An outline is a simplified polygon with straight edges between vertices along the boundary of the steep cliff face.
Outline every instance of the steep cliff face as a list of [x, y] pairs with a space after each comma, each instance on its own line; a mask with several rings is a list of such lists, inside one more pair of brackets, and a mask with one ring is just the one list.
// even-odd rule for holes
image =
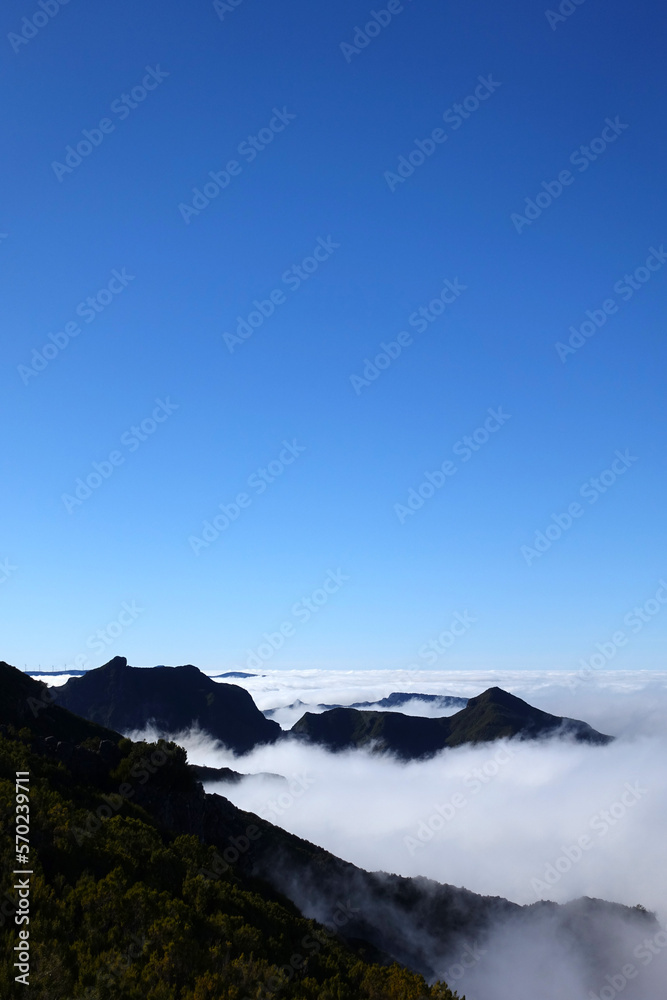
[[151, 723], [161, 732], [174, 734], [196, 725], [237, 753], [245, 753], [258, 745], [274, 742], [282, 732], [278, 724], [265, 718], [254, 703], [249, 693], [235, 685], [216, 682], [192, 665], [173, 667], [134, 668], [128, 665], [125, 658], [116, 657], [107, 664], [80, 677], [73, 677], [53, 694], [58, 704], [85, 718], [124, 733], [143, 729]]

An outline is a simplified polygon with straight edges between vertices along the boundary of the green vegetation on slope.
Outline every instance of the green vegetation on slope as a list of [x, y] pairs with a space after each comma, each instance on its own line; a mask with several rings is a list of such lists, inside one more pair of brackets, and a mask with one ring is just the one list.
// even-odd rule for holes
[[[429, 988], [421, 977], [397, 965], [383, 966], [367, 962], [322, 926], [301, 917], [295, 906], [264, 884], [221, 862], [214, 848], [189, 835], [173, 836], [158, 829], [145, 809], [117, 792], [124, 782], [128, 788], [142, 784], [145, 761], [161, 761], [152, 783], [164, 789], [188, 788], [193, 780], [183, 750], [172, 744], [134, 744], [124, 739], [117, 748], [115, 763], [95, 788], [44, 748], [44, 736], [6, 724], [7, 713], [1, 710], [0, 761], [0, 869], [5, 880], [0, 915], [0, 996], [17, 996], [13, 965], [17, 941], [11, 873], [14, 868], [14, 815], [15, 771], [30, 771], [31, 883], [30, 910], [30, 996], [39, 1000], [234, 1000], [280, 998], [299, 1000], [455, 1000], [456, 995], [440, 984]], [[61, 723], [69, 715], [61, 709], [46, 708], [37, 727], [44, 732], [47, 716]], [[88, 737], [86, 752], [100, 753], [100, 737]]]

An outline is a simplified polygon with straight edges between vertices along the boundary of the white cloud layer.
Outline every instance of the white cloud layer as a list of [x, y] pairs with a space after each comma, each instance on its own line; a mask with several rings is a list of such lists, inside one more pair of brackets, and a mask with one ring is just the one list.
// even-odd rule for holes
[[[663, 926], [667, 920], [667, 672], [597, 672], [585, 679], [575, 674], [526, 672], [501, 673], [267, 671], [262, 677], [227, 680], [244, 685], [262, 709], [285, 708], [299, 698], [298, 716], [320, 703], [341, 704], [378, 699], [396, 690], [470, 697], [495, 684], [547, 711], [583, 720], [618, 739], [606, 747], [595, 747], [562, 741], [522, 742], [508, 741], [444, 751], [431, 760], [402, 764], [391, 758], [356, 751], [337, 755], [292, 741], [260, 749], [238, 758], [200, 733], [181, 735], [193, 763], [230, 767], [247, 773], [274, 772], [291, 779], [287, 788], [267, 779], [206, 788], [363, 868], [430, 878], [525, 904], [544, 898], [563, 903], [583, 895], [631, 905], [640, 903], [657, 913]], [[667, 936], [638, 955], [621, 934], [605, 969], [582, 971], [539, 922], [520, 931], [499, 926], [486, 946], [486, 956], [451, 983], [470, 1000], [528, 1000], [566, 997], [570, 1000], [661, 1000], [667, 975]], [[636, 968], [636, 977], [625, 977], [622, 966]]]

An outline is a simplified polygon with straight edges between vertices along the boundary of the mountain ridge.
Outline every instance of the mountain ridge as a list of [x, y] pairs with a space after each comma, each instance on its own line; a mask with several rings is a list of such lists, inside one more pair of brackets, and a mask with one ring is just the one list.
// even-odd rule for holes
[[153, 724], [160, 733], [175, 734], [196, 726], [223, 743], [236, 753], [245, 753], [259, 745], [275, 742], [281, 732], [279, 725], [265, 717], [256, 706], [250, 694], [240, 686], [215, 681], [192, 664], [173, 667], [163, 666], [148, 668], [130, 667], [124, 657], [116, 657], [100, 667], [89, 671], [84, 676], [72, 678], [54, 691], [54, 702], [88, 719], [122, 732], [140, 731]]
[[405, 760], [424, 758], [447, 748], [489, 742], [503, 738], [533, 739], [561, 735], [594, 745], [605, 745], [614, 738], [597, 732], [585, 722], [551, 715], [533, 707], [521, 699], [497, 687], [492, 687], [479, 695], [469, 699], [465, 708], [448, 717], [428, 718], [410, 716], [397, 712], [368, 711], [351, 708], [332, 709], [320, 714], [307, 713], [287, 732], [297, 739], [321, 746], [333, 752], [352, 749], [370, 748], [377, 752], [390, 752]]
[[[287, 732], [258, 709], [250, 693], [243, 687], [216, 681], [191, 664], [174, 667], [137, 668], [129, 666], [125, 658], [118, 657], [80, 677], [73, 677], [60, 687], [50, 689], [55, 703], [93, 722], [124, 733], [139, 732], [152, 725], [162, 734], [173, 735], [196, 726], [240, 755], [256, 747], [289, 738], [323, 746], [331, 751], [364, 748], [393, 753], [403, 760], [424, 758], [447, 748], [505, 738], [533, 739], [559, 735], [594, 745], [609, 743], [613, 738], [597, 732], [584, 722], [550, 715], [495, 686], [466, 701], [466, 706], [451, 716], [436, 718], [409, 716], [397, 711], [379, 711], [347, 707], [331, 708], [319, 714], [306, 712]], [[393, 703], [409, 700], [409, 693], [395, 692], [387, 699]]]

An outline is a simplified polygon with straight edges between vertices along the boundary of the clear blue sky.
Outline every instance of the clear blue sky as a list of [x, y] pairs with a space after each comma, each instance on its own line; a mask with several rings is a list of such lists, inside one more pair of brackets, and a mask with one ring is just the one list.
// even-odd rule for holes
[[[0, 553], [0, 657], [23, 666], [97, 665], [119, 652], [138, 664], [193, 662], [205, 668], [233, 669], [285, 622], [286, 639], [267, 667], [397, 667], [428, 664], [418, 651], [466, 612], [476, 620], [436, 662], [442, 668], [572, 668], [620, 629], [630, 639], [607, 666], [658, 667], [667, 627], [667, 607], [656, 602], [635, 631], [623, 619], [654, 596], [667, 572], [665, 554], [665, 260], [665, 13], [654, 5], [588, 0], [551, 25], [543, 4], [517, 0], [461, 5], [412, 0], [390, 5], [341, 0], [337, 4], [242, 2], [236, 4], [153, 2], [100, 5], [8, 0], [2, 9], [2, 73], [8, 98], [0, 111], [5, 142], [0, 239], [4, 342], [2, 361], [3, 478]], [[574, 502], [582, 512], [542, 554], [523, 551]], [[364, 362], [403, 332], [401, 354], [364, 385]], [[408, 497], [449, 460], [441, 484], [419, 509], [407, 514]], [[202, 531], [241, 493], [238, 517], [205, 546]], [[575, 350], [558, 349], [587, 318], [587, 309], [605, 322]], [[461, 442], [500, 408], [505, 417], [475, 452]], [[256, 299], [271, 313], [246, 339], [233, 339]], [[579, 492], [628, 449], [631, 457], [606, 476], [609, 489]], [[74, 488], [93, 473], [94, 489], [78, 504]], [[310, 619], [300, 604], [327, 581], [330, 593], [318, 592]], [[108, 638], [89, 638], [118, 619]]]

